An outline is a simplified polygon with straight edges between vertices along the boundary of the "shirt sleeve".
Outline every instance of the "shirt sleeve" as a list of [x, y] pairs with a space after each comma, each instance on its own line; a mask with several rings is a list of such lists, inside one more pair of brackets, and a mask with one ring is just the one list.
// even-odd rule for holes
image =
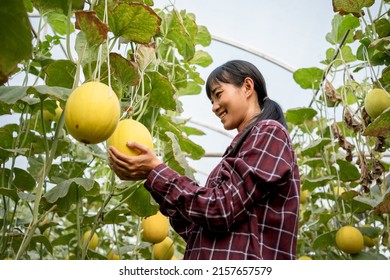
[[221, 170], [215, 178], [209, 177], [205, 187], [201, 187], [192, 180], [177, 173], [164, 164], [160, 165], [150, 173], [145, 184], [157, 201], [172, 211], [177, 211], [187, 220], [213, 231], [229, 231], [234, 224], [247, 220], [248, 215], [256, 202], [276, 188], [285, 186], [292, 171], [292, 150], [286, 130], [275, 124], [268, 125], [264, 124], [260, 126], [255, 126], [252, 133], [248, 136], [236, 157], [223, 159], [220, 166]]

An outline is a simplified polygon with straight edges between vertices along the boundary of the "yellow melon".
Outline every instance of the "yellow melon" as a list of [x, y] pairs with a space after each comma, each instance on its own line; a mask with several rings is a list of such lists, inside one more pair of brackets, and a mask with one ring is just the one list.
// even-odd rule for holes
[[100, 82], [95, 81], [91, 82], [88, 82], [76, 88], [70, 95], [67, 101], [65, 111], [65, 124], [68, 131], [76, 140], [88, 144], [96, 144], [104, 141], [108, 139], [114, 131], [119, 121], [120, 113], [120, 103], [114, 91], [108, 86]]
[[148, 129], [141, 123], [135, 120], [131, 119], [122, 119], [119, 123], [113, 134], [112, 134], [108, 140], [108, 145], [114, 147], [124, 154], [132, 156], [140, 154], [135, 150], [131, 149], [127, 146], [127, 142], [136, 142], [142, 144], [146, 146], [151, 150], [153, 150], [153, 142], [152, 137]]

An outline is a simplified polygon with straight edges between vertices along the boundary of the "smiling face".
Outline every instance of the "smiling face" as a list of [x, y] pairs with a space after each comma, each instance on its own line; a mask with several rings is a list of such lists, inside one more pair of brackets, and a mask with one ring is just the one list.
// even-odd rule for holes
[[211, 87], [211, 94], [212, 110], [221, 121], [225, 129], [228, 130], [237, 129], [239, 132], [248, 125], [256, 114], [260, 113], [260, 109], [257, 102], [257, 96], [253, 89], [253, 81], [249, 79], [245, 81], [242, 86], [238, 87], [228, 83], [214, 83]]

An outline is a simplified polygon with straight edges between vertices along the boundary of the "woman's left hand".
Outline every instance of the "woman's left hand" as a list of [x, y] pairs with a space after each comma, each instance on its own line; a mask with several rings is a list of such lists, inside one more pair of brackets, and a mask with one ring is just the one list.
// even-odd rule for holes
[[139, 180], [146, 179], [151, 170], [152, 170], [160, 164], [162, 163], [153, 151], [151, 151], [148, 147], [138, 143], [130, 142], [126, 144], [129, 148], [134, 149], [140, 151], [140, 154], [136, 156], [129, 156], [125, 154], [118, 151], [115, 147], [111, 146], [109, 148], [109, 163], [111, 168], [121, 180]]

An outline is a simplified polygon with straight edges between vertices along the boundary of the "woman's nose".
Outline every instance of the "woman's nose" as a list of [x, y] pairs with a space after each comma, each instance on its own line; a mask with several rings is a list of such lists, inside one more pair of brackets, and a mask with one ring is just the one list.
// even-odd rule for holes
[[212, 110], [215, 114], [216, 113], [219, 107], [219, 103], [216, 101], [214, 101], [212, 105]]

